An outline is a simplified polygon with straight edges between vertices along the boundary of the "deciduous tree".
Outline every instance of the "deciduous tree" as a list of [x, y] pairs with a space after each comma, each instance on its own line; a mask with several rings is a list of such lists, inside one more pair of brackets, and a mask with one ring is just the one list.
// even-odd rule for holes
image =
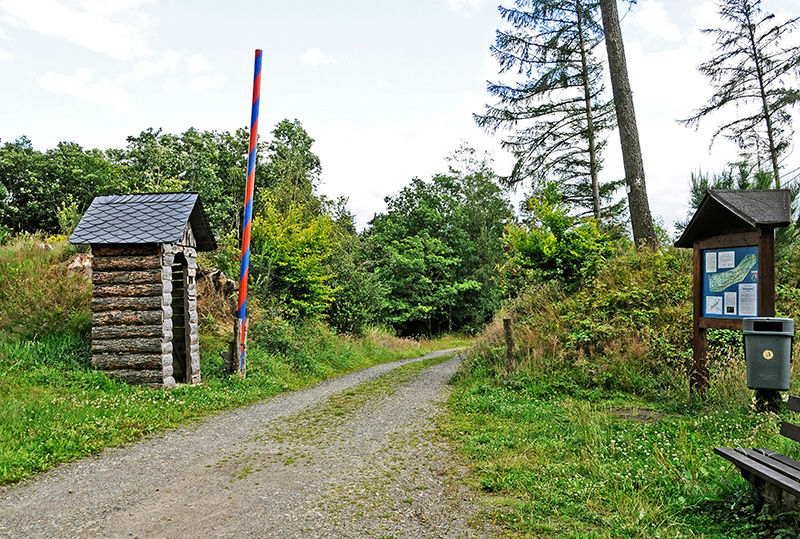
[[428, 182], [416, 178], [396, 196], [387, 198], [388, 211], [376, 217], [366, 234], [370, 264], [386, 291], [382, 313], [385, 319], [402, 333], [436, 332], [453, 329], [478, 329], [497, 309], [503, 293], [496, 278], [496, 266], [503, 261], [501, 238], [504, 224], [514, 217], [509, 202], [485, 164], [465, 167], [463, 159], [447, 174], [436, 175]]

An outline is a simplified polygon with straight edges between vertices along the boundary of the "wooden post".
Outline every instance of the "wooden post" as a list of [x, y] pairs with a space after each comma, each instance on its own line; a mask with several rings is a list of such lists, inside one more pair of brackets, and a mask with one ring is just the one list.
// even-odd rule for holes
[[[761, 228], [759, 237], [758, 286], [759, 304], [758, 308], [759, 316], [764, 317], [772, 317], [776, 316], [775, 307], [775, 270], [774, 266], [775, 254], [775, 236], [773, 228]], [[759, 389], [754, 391], [754, 405], [757, 412], [765, 412], [780, 413], [783, 404], [780, 391], [775, 390]]]
[[693, 363], [690, 375], [690, 389], [692, 393], [696, 393], [702, 396], [709, 387], [709, 374], [707, 366], [707, 329], [700, 326], [700, 318], [703, 313], [703, 269], [702, 250], [696, 243], [693, 250]]
[[515, 345], [513, 336], [512, 319], [510, 318], [504, 318], [503, 323], [506, 349], [505, 350], [505, 366], [507, 373], [512, 371], [514, 364], [514, 351]]
[[773, 228], [764, 228], [760, 230], [759, 244], [758, 277], [758, 316], [763, 317], [775, 317], [775, 237]]
[[[244, 357], [244, 361], [242, 362], [243, 368], [239, 370], [240, 362], [240, 345], [241, 341], [240, 326], [238, 323], [234, 323], [234, 335], [233, 340], [229, 342], [229, 347], [227, 351], [219, 352], [224, 362], [225, 371], [230, 374], [237, 374], [244, 377], [246, 373], [247, 342], [245, 342], [243, 351]], [[249, 318], [245, 318], [245, 331], [249, 330]]]

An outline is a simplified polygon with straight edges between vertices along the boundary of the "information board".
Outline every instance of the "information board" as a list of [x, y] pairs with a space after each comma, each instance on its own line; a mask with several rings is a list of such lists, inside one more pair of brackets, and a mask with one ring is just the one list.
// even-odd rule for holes
[[702, 251], [703, 269], [703, 316], [718, 318], [741, 318], [758, 316], [758, 246], [718, 249], [707, 249]]

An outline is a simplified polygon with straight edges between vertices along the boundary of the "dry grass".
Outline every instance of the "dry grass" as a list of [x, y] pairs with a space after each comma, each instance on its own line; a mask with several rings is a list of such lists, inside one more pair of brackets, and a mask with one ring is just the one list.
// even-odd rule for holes
[[21, 236], [0, 248], [0, 329], [22, 337], [30, 339], [64, 331], [88, 331], [91, 319], [91, 281], [84, 276], [69, 271], [63, 263], [78, 250], [64, 241], [47, 241], [39, 236]]
[[236, 282], [228, 278], [219, 269], [199, 267], [197, 277], [197, 287], [198, 309], [204, 329], [211, 330], [217, 329], [231, 332], [236, 320], [236, 314], [238, 303], [238, 287]]

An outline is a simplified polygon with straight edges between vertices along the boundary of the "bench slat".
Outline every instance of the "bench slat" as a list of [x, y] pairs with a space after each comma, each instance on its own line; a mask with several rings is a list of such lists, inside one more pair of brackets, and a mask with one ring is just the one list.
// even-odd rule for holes
[[788, 409], [792, 411], [800, 411], [800, 399], [796, 396], [790, 395], [788, 399], [787, 406]]
[[776, 458], [774, 458], [781, 454], [777, 453], [766, 455], [756, 450], [743, 449], [744, 454], [753, 459], [771, 468], [776, 471], [785, 475], [799, 482], [800, 482], [800, 471], [793, 467], [787, 465]]
[[797, 470], [800, 475], [800, 462], [797, 461], [783, 455], [772, 450], [761, 448], [759, 448], [754, 450], [770, 458], [778, 461]]
[[763, 464], [751, 457], [739, 451], [729, 448], [717, 447], [713, 449], [716, 454], [728, 460], [738, 467], [754, 474], [769, 482], [779, 485], [784, 490], [788, 491], [796, 496], [800, 496], [800, 482], [789, 477]]
[[794, 424], [784, 421], [782, 421], [780, 429], [780, 434], [795, 441], [800, 442], [800, 427]]

